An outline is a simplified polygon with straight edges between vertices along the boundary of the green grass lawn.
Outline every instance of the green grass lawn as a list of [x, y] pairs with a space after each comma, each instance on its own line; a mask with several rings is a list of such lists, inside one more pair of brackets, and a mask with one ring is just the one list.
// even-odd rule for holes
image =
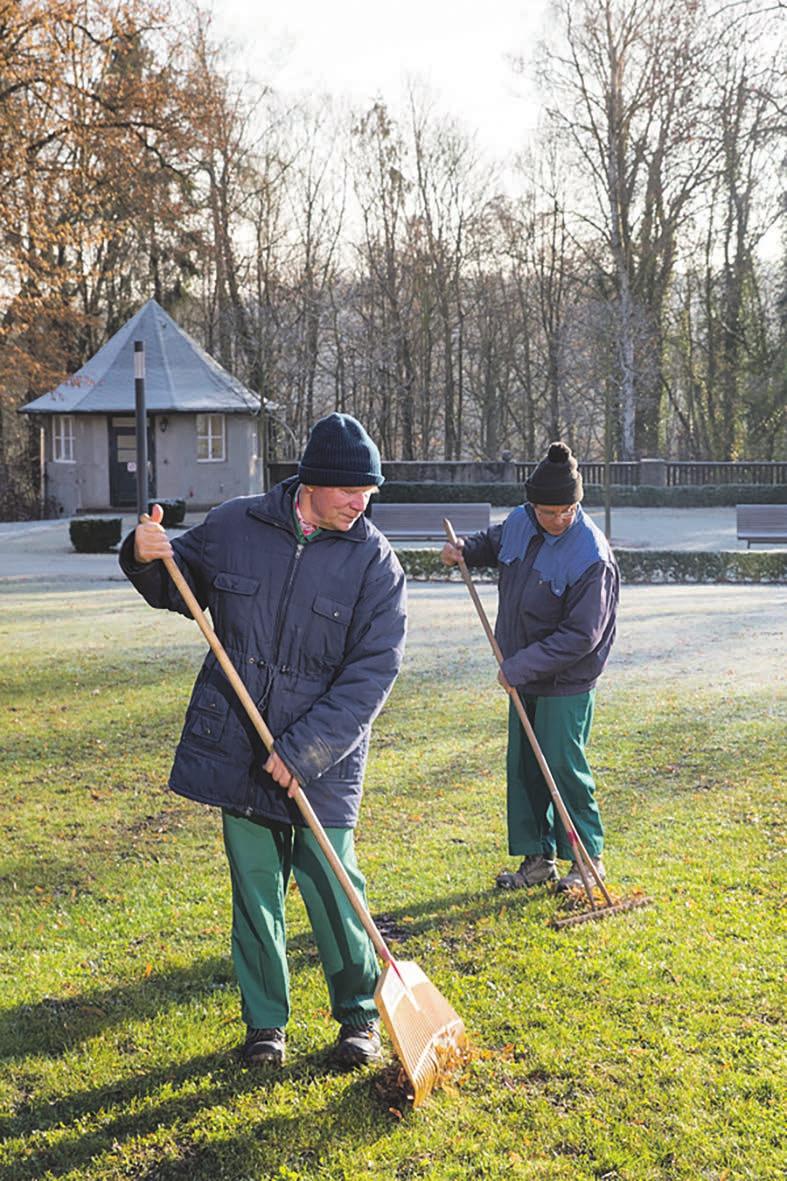
[[786, 1162], [777, 1145], [783, 1121], [784, 1043], [780, 1025], [784, 961], [779, 919], [785, 713], [764, 686], [736, 693], [651, 690], [645, 677], [618, 689], [611, 677], [599, 699], [591, 752], [608, 832], [610, 886], [617, 895], [643, 888], [655, 901], [651, 908], [558, 932], [549, 926], [558, 900], [544, 888], [510, 895], [493, 890], [494, 873], [506, 863], [503, 766], [506, 701], [488, 677], [435, 678], [405, 670], [376, 728], [358, 844], [373, 911], [394, 925], [393, 952], [418, 963], [464, 1016], [473, 1049], [454, 1081], [415, 1111], [404, 1101], [394, 1064], [342, 1076], [327, 1064], [335, 1030], [302, 905], [294, 889], [289, 904], [293, 1005], [287, 1066], [273, 1077], [243, 1070], [232, 1052], [243, 1035], [228, 949], [230, 898], [217, 814], [168, 794], [164, 786], [191, 682], [204, 652], [196, 627], [148, 608], [123, 584], [79, 588], [5, 586], [0, 597], [0, 731], [3, 833], [0, 986], [0, 1181], [142, 1178], [227, 1179], [503, 1178], [625, 1181], [782, 1178]]

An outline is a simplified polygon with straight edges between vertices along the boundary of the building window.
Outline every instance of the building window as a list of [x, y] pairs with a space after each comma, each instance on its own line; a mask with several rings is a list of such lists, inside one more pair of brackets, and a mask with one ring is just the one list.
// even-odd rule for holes
[[225, 416], [220, 414], [198, 414], [196, 418], [197, 424], [197, 461], [202, 462], [225, 461]]
[[74, 418], [69, 415], [55, 415], [53, 425], [53, 458], [55, 462], [70, 463], [75, 463], [74, 450]]

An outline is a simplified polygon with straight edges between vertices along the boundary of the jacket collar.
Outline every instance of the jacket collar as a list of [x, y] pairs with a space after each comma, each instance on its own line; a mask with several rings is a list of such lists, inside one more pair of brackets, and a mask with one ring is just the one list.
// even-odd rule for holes
[[[253, 499], [248, 509], [248, 513], [255, 518], [284, 529], [295, 535], [293, 519], [293, 497], [300, 480], [295, 475], [274, 486], [268, 493]], [[361, 516], [349, 531], [329, 530], [323, 529], [314, 544], [326, 537], [344, 539], [355, 542], [363, 542], [370, 536], [367, 518]]]

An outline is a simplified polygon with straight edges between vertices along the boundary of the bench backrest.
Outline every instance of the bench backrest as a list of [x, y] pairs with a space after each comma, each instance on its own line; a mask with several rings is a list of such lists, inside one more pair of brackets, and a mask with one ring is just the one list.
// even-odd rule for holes
[[411, 503], [407, 504], [373, 503], [371, 520], [388, 538], [413, 539], [445, 539], [443, 520], [448, 517], [458, 535], [489, 528], [491, 517], [491, 505], [487, 503]]
[[787, 504], [740, 504], [736, 506], [737, 530], [739, 537], [753, 531], [759, 534], [764, 533], [773, 533], [777, 535], [787, 535]]

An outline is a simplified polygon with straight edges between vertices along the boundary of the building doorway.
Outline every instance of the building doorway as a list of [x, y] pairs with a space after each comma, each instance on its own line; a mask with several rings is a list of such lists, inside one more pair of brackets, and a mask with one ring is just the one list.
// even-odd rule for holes
[[[108, 419], [109, 431], [109, 471], [110, 503], [113, 508], [135, 507], [137, 502], [137, 481], [136, 420], [135, 416], [112, 416]], [[155, 471], [154, 436], [151, 420], [148, 418], [147, 441], [148, 465], [148, 497], [155, 497]]]

